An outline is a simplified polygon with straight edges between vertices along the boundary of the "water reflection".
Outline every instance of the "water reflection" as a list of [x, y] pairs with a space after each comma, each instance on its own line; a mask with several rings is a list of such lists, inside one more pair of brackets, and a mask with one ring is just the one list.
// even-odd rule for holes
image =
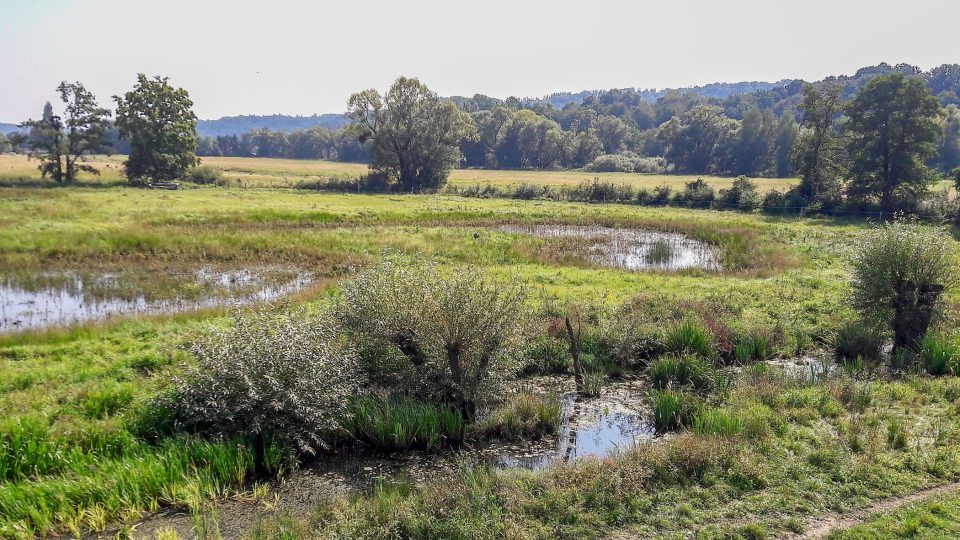
[[131, 272], [101, 273], [79, 272], [46, 272], [0, 276], [0, 332], [75, 324], [81, 322], [134, 314], [169, 313], [221, 306], [273, 300], [302, 289], [311, 283], [311, 275], [302, 272], [272, 268], [252, 268], [221, 270], [207, 267], [191, 271], [165, 272]]
[[681, 234], [633, 229], [596, 226], [534, 224], [536, 225], [510, 225], [499, 228], [505, 232], [523, 234], [543, 238], [578, 238], [590, 241], [587, 257], [592, 261], [604, 266], [629, 270], [679, 270], [689, 268], [720, 269], [719, 255], [714, 247]]

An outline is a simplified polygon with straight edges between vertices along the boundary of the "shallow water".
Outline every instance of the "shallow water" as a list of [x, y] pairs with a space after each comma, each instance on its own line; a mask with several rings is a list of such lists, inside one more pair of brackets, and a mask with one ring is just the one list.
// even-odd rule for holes
[[623, 381], [607, 384], [599, 398], [579, 398], [571, 390], [562, 395], [562, 410], [560, 427], [556, 435], [521, 445], [506, 445], [494, 443], [480, 452], [487, 456], [487, 461], [499, 467], [513, 468], [542, 469], [553, 463], [573, 461], [580, 458], [593, 457], [602, 458], [635, 446], [639, 443], [653, 439], [656, 432], [649, 413], [643, 406], [643, 393], [645, 386], [638, 381]]
[[273, 300], [302, 289], [311, 283], [311, 276], [302, 272], [264, 268], [228, 270], [202, 268], [192, 271], [164, 273], [130, 272], [115, 273], [69, 272], [48, 272], [0, 276], [0, 332], [70, 325], [82, 322], [134, 314], [171, 313], [206, 308]]
[[719, 253], [716, 248], [678, 233], [669, 233], [636, 229], [572, 225], [510, 225], [499, 228], [505, 232], [529, 235], [542, 238], [579, 238], [589, 241], [588, 259], [603, 266], [635, 271], [650, 270], [679, 270], [689, 268], [720, 269]]

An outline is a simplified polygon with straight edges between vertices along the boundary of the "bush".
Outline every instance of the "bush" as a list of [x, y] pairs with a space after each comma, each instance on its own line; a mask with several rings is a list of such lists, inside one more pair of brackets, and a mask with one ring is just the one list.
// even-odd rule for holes
[[670, 389], [651, 392], [651, 399], [656, 430], [670, 430], [693, 426], [695, 420], [700, 414], [704, 407], [703, 401], [695, 395], [682, 391]]
[[570, 199], [575, 201], [594, 202], [626, 202], [632, 200], [634, 196], [633, 190], [629, 185], [623, 184], [615, 184], [611, 182], [601, 182], [599, 178], [595, 178], [591, 181], [583, 181], [570, 192]]
[[960, 373], [958, 369], [960, 361], [960, 347], [955, 341], [945, 336], [926, 335], [921, 343], [919, 355], [921, 364], [927, 373], [934, 376], [940, 376]]
[[496, 397], [502, 381], [516, 373], [524, 350], [525, 322], [530, 319], [525, 303], [525, 290], [514, 282], [503, 283], [486, 278], [476, 269], [465, 269], [446, 275], [433, 265], [413, 262], [406, 264], [393, 258], [365, 271], [343, 284], [338, 310], [343, 325], [359, 348], [364, 367], [373, 382], [400, 384], [402, 390], [411, 390], [419, 397], [437, 402], [454, 402], [468, 419], [473, 419], [477, 405]]
[[761, 203], [761, 208], [763, 212], [770, 214], [781, 214], [789, 211], [787, 198], [784, 192], [777, 190], [771, 190], [765, 194]]
[[665, 160], [661, 157], [642, 157], [630, 152], [626, 152], [615, 154], [605, 154], [598, 156], [584, 168], [589, 171], [602, 172], [628, 172], [662, 174], [667, 171], [667, 165]]
[[465, 421], [460, 411], [448, 406], [441, 406], [418, 402], [409, 398], [380, 399], [371, 397], [360, 397], [351, 401], [349, 408], [350, 419], [347, 428], [354, 437], [379, 450], [404, 450], [414, 448], [434, 448], [447, 444], [459, 443], [464, 439]]
[[713, 339], [711, 334], [703, 324], [691, 320], [687, 320], [672, 328], [665, 337], [664, 349], [669, 353], [680, 356], [689, 354], [698, 356], [707, 359], [711, 359], [715, 356], [712, 343]]
[[744, 176], [738, 176], [734, 181], [731, 188], [720, 190], [718, 202], [722, 203], [725, 207], [738, 209], [747, 212], [751, 211], [760, 205], [760, 196], [756, 188], [756, 184]]
[[716, 369], [701, 359], [694, 356], [668, 357], [654, 361], [647, 370], [653, 387], [657, 389], [663, 389], [676, 387], [689, 386], [698, 391], [706, 391], [712, 389], [716, 380]]
[[952, 240], [946, 232], [909, 221], [900, 220], [875, 227], [865, 235], [853, 258], [853, 304], [867, 320], [879, 327], [891, 330], [894, 336], [894, 347], [917, 351], [932, 321], [943, 312], [943, 294], [955, 284], [957, 277], [955, 265], [956, 258]]
[[557, 398], [527, 393], [519, 393], [511, 398], [507, 403], [497, 409], [477, 426], [475, 432], [481, 436], [495, 437], [505, 440], [529, 440], [547, 434], [554, 433], [559, 428], [561, 411], [560, 403]]
[[216, 329], [191, 347], [198, 363], [188, 369], [186, 375], [176, 380], [177, 388], [169, 403], [160, 404], [176, 411], [177, 418], [190, 429], [224, 438], [243, 437], [253, 441], [262, 465], [267, 444], [275, 442], [309, 453], [326, 446], [330, 435], [345, 428], [348, 398], [356, 393], [360, 379], [355, 353], [344, 344], [335, 325], [327, 318], [309, 316], [302, 311], [279, 313], [261, 312], [235, 315], [233, 325], [225, 329]]
[[833, 339], [835, 358], [840, 361], [849, 362], [858, 359], [873, 361], [879, 359], [884, 340], [882, 334], [869, 325], [861, 322], [850, 322], [838, 329]]
[[183, 180], [193, 183], [205, 185], [222, 185], [224, 181], [222, 169], [209, 165], [200, 165], [189, 170]]
[[676, 195], [675, 202], [698, 208], [709, 207], [715, 198], [715, 191], [713, 187], [708, 184], [701, 178], [685, 183], [685, 189]]

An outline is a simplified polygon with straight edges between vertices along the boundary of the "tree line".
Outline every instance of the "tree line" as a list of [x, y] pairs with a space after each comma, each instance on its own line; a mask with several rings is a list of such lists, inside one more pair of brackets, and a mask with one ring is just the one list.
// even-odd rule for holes
[[450, 170], [459, 167], [516, 168], [581, 168], [598, 171], [661, 172], [757, 176], [801, 176], [801, 183], [793, 195], [803, 203], [830, 208], [853, 205], [877, 206], [885, 210], [915, 207], [935, 178], [960, 167], [960, 111], [956, 105], [960, 84], [960, 66], [942, 66], [926, 73], [905, 65], [861, 69], [855, 76], [761, 90], [719, 98], [669, 92], [651, 102], [646, 91], [614, 90], [589, 95], [580, 103], [571, 102], [558, 109], [543, 100], [497, 99], [484, 96], [442, 98], [417, 79], [400, 77], [385, 94], [369, 89], [350, 96], [347, 106], [348, 127], [337, 129], [314, 128], [285, 132], [262, 129], [239, 135], [199, 137], [187, 90], [171, 86], [166, 78], [139, 76], [133, 90], [115, 98], [115, 118], [78, 82], [58, 87], [63, 107], [58, 115], [48, 103], [40, 119], [26, 121], [13, 143], [40, 159], [41, 172], [59, 182], [71, 182], [79, 171], [96, 172], [85, 161], [89, 154], [120, 145], [128, 156], [126, 171], [132, 182], [178, 179], [198, 163], [198, 156], [212, 155], [311, 158], [370, 162], [370, 185], [408, 191], [434, 190], [444, 184]]

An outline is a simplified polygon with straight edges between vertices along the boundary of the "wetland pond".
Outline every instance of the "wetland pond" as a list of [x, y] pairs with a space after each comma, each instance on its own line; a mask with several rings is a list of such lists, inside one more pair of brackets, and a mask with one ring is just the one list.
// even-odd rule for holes
[[82, 272], [71, 271], [0, 274], [0, 333], [20, 330], [70, 325], [88, 321], [108, 319], [115, 316], [169, 313], [274, 300], [307, 287], [312, 281], [311, 275], [296, 270], [266, 267], [227, 270], [204, 267], [195, 270], [157, 271]]
[[590, 225], [536, 224], [532, 225], [511, 225], [500, 227], [499, 231], [548, 239], [569, 239], [580, 240], [585, 250], [585, 258], [601, 266], [633, 271], [656, 270], [679, 270], [694, 268], [717, 270], [721, 269], [719, 253], [715, 247], [682, 234], [638, 229], [618, 228]]

